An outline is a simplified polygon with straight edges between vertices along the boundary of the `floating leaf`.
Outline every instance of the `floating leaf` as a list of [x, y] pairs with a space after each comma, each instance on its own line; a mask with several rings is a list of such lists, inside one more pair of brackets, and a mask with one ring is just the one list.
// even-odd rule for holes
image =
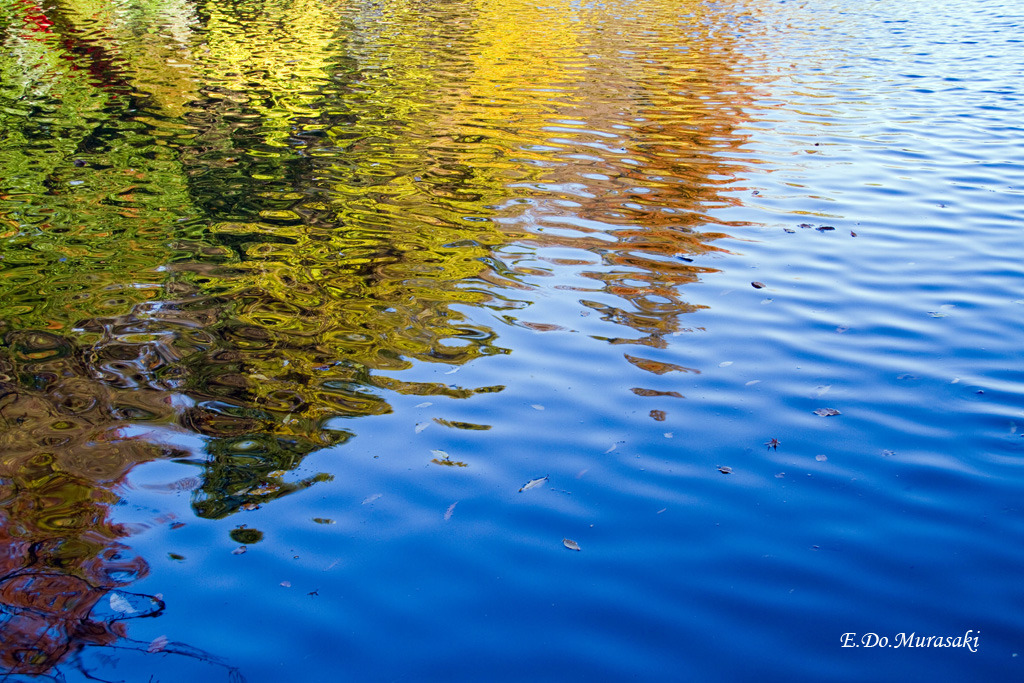
[[437, 457], [446, 460], [450, 458], [449, 454], [443, 450], [431, 449], [431, 453]]
[[433, 405], [432, 402], [423, 402], [421, 403], [416, 405], [415, 408], [424, 408]]
[[842, 414], [839, 410], [833, 408], [821, 408], [814, 411], [814, 415], [815, 414], [822, 417], [834, 416]]
[[446, 510], [443, 517], [445, 521], [449, 521], [452, 517], [454, 511], [459, 501], [455, 501]]
[[812, 224], [806, 223], [802, 223], [797, 226], [800, 228], [806, 229], [808, 228], [812, 228], [813, 226]]
[[286, 588], [291, 588], [292, 584], [288, 581], [281, 581], [279, 585]]
[[455, 467], [466, 467], [469, 465], [466, 463], [461, 461], [457, 461], [446, 459], [433, 458], [431, 461], [432, 463], [444, 466]]
[[666, 417], [665, 411], [657, 410], [651, 410], [649, 414], [651, 418], [657, 421], [665, 421]]
[[850, 233], [851, 238], [852, 237], [856, 237], [858, 236], [856, 232], [852, 231]]
[[538, 404], [532, 404], [534, 405], [530, 406], [536, 410], [541, 411], [545, 410], [545, 406]]
[[795, 231], [789, 228], [783, 228], [784, 232], [792, 234], [796, 233], [795, 232]]
[[618, 444], [612, 444], [605, 452], [604, 450], [604, 454], [607, 454], [612, 452], [616, 450]]
[[247, 546], [243, 545], [241, 545], [233, 550], [232, 549], [232, 554], [236, 555], [240, 555], [246, 553], [247, 551]]
[[822, 232], [827, 231], [834, 231], [836, 227], [830, 226], [820, 226], [815, 229]]
[[567, 538], [563, 538], [563, 545], [568, 549], [576, 551], [580, 551], [581, 549], [577, 542]]
[[163, 651], [169, 642], [166, 636], [162, 635], [154, 639], [149, 645], [147, 649], [147, 653], [155, 653]]
[[543, 476], [545, 477], [529, 480], [524, 486], [519, 489], [519, 493], [525, 491], [540, 485], [544, 482], [548, 480], [548, 476]]
[[719, 367], [723, 367], [722, 368], [730, 366], [735, 362], [733, 361], [724, 361], [720, 363], [719, 362]]
[[721, 466], [717, 468], [721, 473], [725, 474], [729, 474], [732, 472], [732, 468], [728, 466]]
[[668, 510], [666, 509], [668, 508], [662, 508], [655, 513], [657, 514], [661, 514]]
[[428, 422], [424, 422], [416, 425], [415, 428], [415, 433], [419, 434], [428, 427], [432, 424]]
[[755, 281], [750, 284], [756, 289], [761, 289], [766, 287], [766, 286], [763, 282]]
[[820, 454], [815, 456], [815, 460], [819, 462], [823, 462], [828, 460], [827, 456], [822, 454]]
[[376, 493], [367, 497], [362, 501], [362, 505], [366, 505], [372, 503], [382, 497], [384, 495], [381, 493]]
[[752, 386], [757, 384], [761, 382], [761, 380], [752, 380], [745, 383], [745, 386]]
[[815, 388], [815, 392], [818, 397], [822, 396], [829, 391], [832, 387], [832, 385], [822, 385]]

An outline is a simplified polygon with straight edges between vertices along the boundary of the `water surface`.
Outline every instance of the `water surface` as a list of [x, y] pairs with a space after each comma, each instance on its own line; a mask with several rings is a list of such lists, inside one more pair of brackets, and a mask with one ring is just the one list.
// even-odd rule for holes
[[[288, 677], [370, 680], [1008, 679], [1019, 676], [1022, 458], [1024, 450], [1020, 228], [1024, 219], [1018, 46], [1024, 13], [998, 1], [910, 3], [723, 1], [562, 3], [120, 2], [3, 0], [0, 28], [0, 661], [7, 678], [273, 681]], [[971, 630], [978, 649], [841, 648], [842, 634], [961, 636]]]

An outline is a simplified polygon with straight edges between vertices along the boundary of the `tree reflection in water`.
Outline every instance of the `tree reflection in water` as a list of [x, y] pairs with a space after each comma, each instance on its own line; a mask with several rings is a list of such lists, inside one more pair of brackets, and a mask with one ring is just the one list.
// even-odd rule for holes
[[[148, 570], [128, 549], [129, 528], [110, 521], [117, 488], [134, 465], [160, 458], [186, 459], [203, 469], [189, 486], [195, 515], [213, 519], [249, 510], [329, 478], [321, 472], [298, 480], [288, 478], [313, 451], [345, 444], [353, 435], [349, 418], [386, 414], [391, 394], [466, 398], [503, 389], [414, 381], [401, 375], [421, 363], [453, 366], [508, 352], [484, 320], [541, 331], [563, 329], [561, 321], [525, 319], [540, 277], [565, 275], [581, 306], [624, 328], [606, 343], [664, 347], [690, 310], [678, 287], [714, 270], [690, 257], [718, 251], [707, 210], [733, 201], [718, 192], [737, 172], [716, 158], [744, 144], [732, 131], [747, 93], [733, 77], [728, 43], [709, 34], [697, 4], [681, 51], [679, 28], [651, 28], [650, 42], [672, 46], [654, 61], [609, 67], [593, 55], [617, 55], [632, 47], [633, 31], [604, 30], [632, 15], [629, 8], [544, 10], [531, 3], [392, 3], [377, 9], [335, 2], [183, 3], [172, 0], [119, 7], [67, 0], [45, 8], [2, 0], [8, 27], [0, 60], [4, 109], [0, 193], [0, 460], [1, 662], [11, 673], [42, 674], [75, 655], [82, 668], [96, 649], [176, 654], [217, 666], [209, 656], [179, 644], [132, 644], [123, 621], [161, 613], [161, 600], [123, 590]], [[157, 433], [198, 436], [204, 445], [200, 457], [169, 444]], [[649, 370], [653, 361], [626, 354], [625, 361]], [[438, 457], [436, 464], [454, 467], [467, 463]], [[637, 388], [639, 395], [678, 395]]]

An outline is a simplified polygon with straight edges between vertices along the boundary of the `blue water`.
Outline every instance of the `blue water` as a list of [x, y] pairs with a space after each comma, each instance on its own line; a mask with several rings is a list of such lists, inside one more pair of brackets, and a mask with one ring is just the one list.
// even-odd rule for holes
[[[86, 646], [50, 674], [69, 680], [210, 680], [513, 681], [536, 680], [1016, 680], [1021, 678], [1024, 452], [1024, 245], [1022, 7], [992, 0], [921, 3], [750, 0], [667, 9], [656, 3], [572, 4], [575, 20], [605, 28], [546, 58], [578, 79], [544, 81], [544, 69], [510, 49], [505, 66], [531, 80], [508, 98], [524, 117], [507, 121], [467, 115], [458, 125], [510, 137], [459, 156], [500, 169], [501, 186], [481, 183], [486, 219], [511, 237], [485, 246], [495, 274], [465, 286], [490, 298], [448, 298], [441, 317], [465, 331], [446, 344], [471, 346], [490, 333], [488, 351], [462, 364], [411, 353], [405, 365], [382, 360], [375, 373], [407, 384], [370, 384], [391, 412], [328, 419], [326, 429], [352, 433], [348, 442], [313, 450], [279, 478], [291, 483], [326, 474], [308, 488], [214, 519], [195, 514], [215, 438], [174, 425], [129, 426], [124, 434], [178, 449], [176, 457], [139, 463], [115, 486], [111, 520], [133, 531], [122, 543], [148, 564], [148, 573], [123, 589], [164, 601], [158, 617], [127, 620], [121, 647]], [[675, 126], [688, 80], [650, 63], [663, 49], [685, 51], [688, 44], [717, 76], [688, 141]], [[491, 54], [439, 9], [423, 8], [454, 55]], [[977, 648], [867, 647], [872, 633], [896, 643], [902, 634], [977, 638]], [[512, 6], [508, 11], [515, 34], [544, 33], [563, 9]], [[427, 315], [384, 334], [402, 341], [433, 330]], [[354, 13], [388, 41], [390, 7], [379, 24]], [[449, 395], [408, 390], [415, 382], [450, 388]], [[393, 205], [434, 215], [399, 192]], [[592, 53], [600, 67], [590, 77], [577, 61]], [[239, 527], [263, 534], [243, 544]]]

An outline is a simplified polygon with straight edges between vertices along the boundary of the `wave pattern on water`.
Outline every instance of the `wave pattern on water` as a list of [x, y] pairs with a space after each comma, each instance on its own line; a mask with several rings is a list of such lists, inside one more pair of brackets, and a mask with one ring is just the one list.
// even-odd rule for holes
[[[1016, 676], [1015, 572], [1024, 557], [1005, 541], [1021, 532], [1022, 378], [1011, 362], [1020, 346], [1020, 72], [1014, 50], [1024, 18], [1001, 3], [945, 0], [937, 5], [825, 2], [416, 2], [3, 2], [0, 18], [0, 530], [6, 558], [0, 586], [0, 662], [10, 674], [142, 676], [158, 657], [178, 662], [181, 675], [276, 680], [293, 673], [324, 679], [344, 660], [352, 677], [488, 679], [870, 678], [921, 675]], [[843, 632], [956, 634], [981, 630], [984, 652], [840, 649]], [[74, 633], [65, 617], [11, 597], [30, 575], [53, 605], [77, 594], [74, 614], [93, 634]]]

